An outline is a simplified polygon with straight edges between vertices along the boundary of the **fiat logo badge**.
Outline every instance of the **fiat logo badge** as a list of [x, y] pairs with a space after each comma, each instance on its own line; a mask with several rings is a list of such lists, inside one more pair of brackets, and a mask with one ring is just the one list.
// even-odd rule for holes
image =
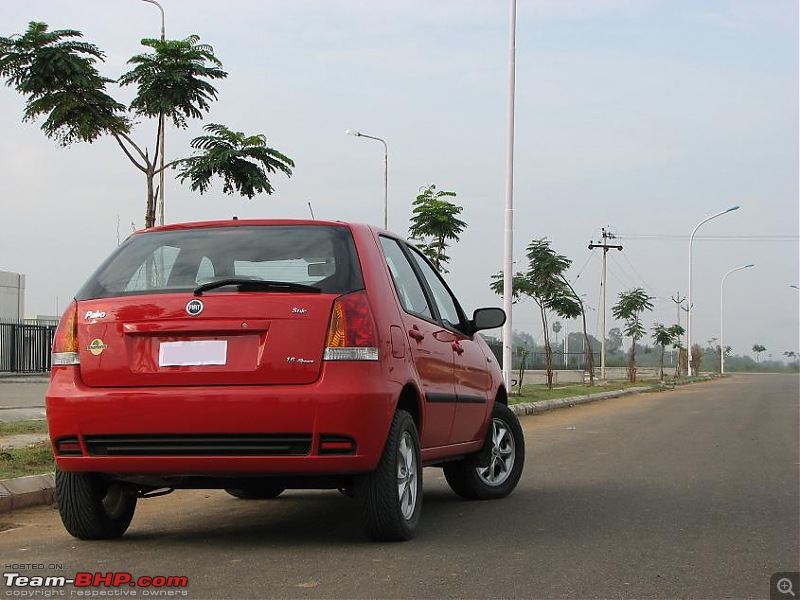
[[185, 308], [186, 312], [191, 316], [196, 316], [200, 314], [204, 309], [204, 305], [202, 301], [198, 299], [193, 299], [188, 302]]

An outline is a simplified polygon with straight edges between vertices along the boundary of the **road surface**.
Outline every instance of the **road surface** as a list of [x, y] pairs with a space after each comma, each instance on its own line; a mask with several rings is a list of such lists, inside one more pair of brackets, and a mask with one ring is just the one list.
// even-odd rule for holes
[[[523, 418], [527, 447], [526, 469], [519, 487], [508, 499], [491, 502], [466, 502], [455, 497], [437, 469], [425, 469], [423, 515], [418, 538], [399, 544], [371, 544], [361, 533], [354, 503], [336, 492], [289, 492], [272, 501], [242, 501], [218, 491], [180, 491], [165, 497], [141, 501], [130, 530], [121, 541], [84, 543], [66, 535], [54, 509], [41, 507], [1, 516], [0, 553], [6, 572], [15, 565], [45, 565], [36, 575], [73, 575], [78, 572], [129, 572], [136, 576], [187, 576], [189, 598], [662, 598], [769, 598], [769, 576], [778, 571], [797, 571], [800, 551], [798, 430], [800, 379], [796, 375], [742, 376], [662, 392], [615, 399]], [[110, 592], [144, 592], [141, 588], [121, 588]]]

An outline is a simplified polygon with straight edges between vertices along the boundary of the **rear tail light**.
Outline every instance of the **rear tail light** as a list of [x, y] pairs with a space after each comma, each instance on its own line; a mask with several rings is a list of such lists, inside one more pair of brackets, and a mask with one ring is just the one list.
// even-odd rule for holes
[[323, 360], [332, 361], [377, 361], [379, 357], [377, 334], [375, 323], [365, 292], [360, 291], [337, 298], [334, 303], [324, 351]]
[[51, 359], [51, 365], [55, 366], [76, 365], [80, 364], [79, 353], [79, 344], [77, 330], [77, 321], [78, 313], [77, 304], [74, 300], [63, 315], [55, 332], [53, 343]]

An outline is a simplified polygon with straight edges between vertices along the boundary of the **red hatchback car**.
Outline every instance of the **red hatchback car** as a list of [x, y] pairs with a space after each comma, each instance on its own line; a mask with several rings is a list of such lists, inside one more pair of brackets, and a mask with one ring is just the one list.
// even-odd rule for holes
[[235, 220], [163, 226], [135, 233], [102, 264], [78, 293], [61, 320], [54, 342], [51, 380], [46, 399], [50, 435], [57, 464], [56, 491], [61, 518], [68, 532], [82, 540], [120, 537], [131, 523], [137, 500], [181, 488], [220, 488], [241, 499], [272, 499], [288, 488], [338, 489], [358, 501], [368, 535], [376, 540], [400, 540], [412, 537], [421, 516], [423, 466], [441, 466], [452, 489], [465, 499], [503, 498], [515, 488], [524, 466], [524, 438], [516, 416], [510, 411], [498, 363], [477, 331], [502, 326], [506, 316], [500, 308], [479, 308], [469, 320], [445, 282], [419, 250], [390, 233], [367, 225], [316, 221], [255, 221]]

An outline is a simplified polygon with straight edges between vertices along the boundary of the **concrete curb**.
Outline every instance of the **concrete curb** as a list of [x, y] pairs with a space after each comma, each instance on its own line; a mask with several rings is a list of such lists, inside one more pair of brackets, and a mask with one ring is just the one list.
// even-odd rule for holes
[[639, 393], [651, 391], [654, 388], [648, 387], [635, 387], [586, 395], [532, 402], [512, 404], [510, 408], [519, 416], [538, 414], [550, 410], [561, 408], [566, 408], [585, 403]]
[[0, 514], [7, 513], [17, 509], [40, 505], [51, 504], [55, 503], [54, 478], [52, 474], [37, 475], [4, 480], [0, 480]]
[[[45, 474], [4, 480], [0, 480], [0, 514], [8, 513], [16, 509], [40, 505], [55, 504], [54, 478], [53, 474]], [[634, 394], [669, 389], [662, 385], [655, 385], [623, 389], [586, 395], [509, 405], [511, 409], [519, 416], [538, 414], [550, 410], [562, 408], [568, 408], [576, 405]], [[675, 381], [670, 385], [682, 385], [715, 379], [711, 376], [702, 376], [698, 378]]]

